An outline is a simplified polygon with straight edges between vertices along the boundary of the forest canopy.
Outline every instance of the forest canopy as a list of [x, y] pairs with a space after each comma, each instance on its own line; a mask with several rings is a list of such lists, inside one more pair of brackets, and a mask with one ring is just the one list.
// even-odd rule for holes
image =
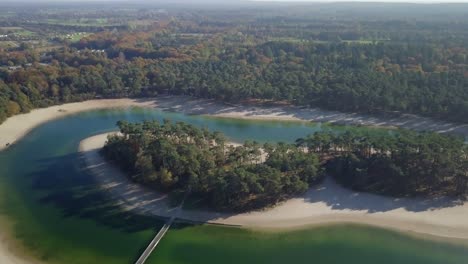
[[[165, 94], [188, 95], [234, 102], [252, 99], [283, 101], [294, 104], [342, 111], [378, 114], [387, 113], [410, 113], [463, 123], [468, 121], [468, 34], [468, 16], [462, 6], [458, 8], [438, 6], [441, 10], [450, 9], [453, 17], [438, 15], [438, 11], [426, 6], [418, 6], [421, 10], [408, 15], [402, 6], [387, 7], [390, 12], [382, 13], [376, 5], [362, 9], [347, 5], [356, 12], [345, 15], [339, 5], [317, 10], [313, 6], [289, 9], [289, 15], [284, 15], [284, 10], [265, 8], [259, 13], [248, 9], [172, 10], [167, 14], [146, 12], [142, 14], [122, 10], [113, 13], [114, 19], [121, 11], [121, 17], [140, 22], [114, 28], [104, 27], [73, 42], [63, 40], [58, 47], [44, 50], [28, 44], [13, 48], [0, 48], [0, 123], [9, 116], [38, 107], [93, 98], [150, 97]], [[22, 19], [9, 18], [11, 23], [24, 23]], [[74, 30], [68, 23], [62, 30]]]
[[461, 137], [443, 135], [432, 132], [415, 132], [403, 129], [386, 133], [366, 132], [355, 130], [349, 130], [343, 133], [336, 133], [328, 131], [318, 132], [305, 138], [298, 139], [297, 144], [307, 148], [318, 155], [328, 157], [325, 167], [327, 174], [332, 176], [341, 184], [355, 190], [401, 197], [408, 196], [456, 196], [464, 198], [468, 192], [468, 146]]
[[306, 153], [293, 144], [266, 144], [262, 146], [255, 142], [246, 141], [243, 145], [236, 146], [229, 144], [224, 136], [220, 133], [197, 128], [185, 123], [173, 123], [167, 120], [161, 124], [156, 121], [132, 124], [122, 121], [118, 123], [120, 134], [111, 135], [102, 151], [105, 157], [128, 173], [131, 180], [153, 187], [160, 191], [184, 190], [204, 198], [209, 206], [220, 210], [243, 211], [271, 205], [295, 195], [303, 193], [308, 189], [311, 184], [318, 182], [320, 177], [318, 157], [312, 153]]
[[233, 145], [220, 133], [197, 128], [184, 122], [174, 123], [167, 120], [161, 124], [157, 121], [148, 121], [134, 124], [123, 121], [117, 123], [121, 133], [111, 135], [102, 150], [103, 155], [126, 172], [132, 180], [164, 192], [179, 190], [188, 191], [204, 200], [207, 206], [220, 210], [237, 211], [245, 211], [265, 207], [305, 192], [312, 186], [321, 182], [325, 175], [330, 175], [343, 185], [356, 190], [401, 197], [412, 196], [424, 196], [428, 197], [445, 196], [465, 198], [468, 193], [468, 148], [460, 138], [432, 133], [420, 133], [404, 130], [376, 132], [372, 131], [349, 130], [345, 132], [338, 132], [333, 130], [318, 132], [297, 140], [295, 144], [278, 143], [261, 145], [255, 142], [248, 141], [241, 145]]

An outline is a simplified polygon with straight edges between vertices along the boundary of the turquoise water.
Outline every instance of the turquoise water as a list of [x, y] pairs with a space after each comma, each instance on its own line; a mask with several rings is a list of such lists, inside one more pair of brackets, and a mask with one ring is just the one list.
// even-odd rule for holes
[[[92, 177], [82, 170], [82, 161], [77, 153], [79, 142], [89, 136], [115, 130], [115, 123], [119, 120], [138, 121], [163, 118], [191, 123], [197, 126], [223, 132], [232, 140], [282, 141], [291, 142], [298, 138], [321, 129], [320, 125], [300, 122], [277, 122], [222, 119], [161, 112], [156, 110], [135, 108], [124, 110], [102, 110], [78, 114], [44, 124], [9, 149], [0, 153], [0, 214], [13, 224], [11, 234], [24, 246], [23, 251], [47, 263], [132, 263], [138, 256], [161, 225], [161, 220], [122, 212], [97, 189]], [[331, 253], [334, 248], [340, 248], [347, 257], [349, 263], [362, 263], [362, 257], [382, 248], [369, 242], [350, 239], [350, 235], [341, 241], [338, 234], [344, 233], [333, 227], [335, 234], [329, 241], [322, 230], [310, 229], [301, 233], [309, 234], [310, 238], [298, 236], [294, 232], [276, 236], [236, 229], [205, 226], [191, 226], [172, 230], [161, 244], [150, 263], [219, 263], [219, 256], [227, 255], [230, 259], [229, 263], [273, 263], [272, 259], [280, 260], [282, 256], [290, 256], [299, 248], [300, 263], [305, 263], [307, 258], [317, 255], [317, 249], [327, 249]], [[468, 254], [465, 248], [452, 246], [442, 243], [411, 239], [405, 236], [400, 236], [397, 244], [405, 242], [410, 253], [398, 247], [391, 247], [381, 255], [395, 254], [397, 262], [383, 263], [426, 263], [422, 260], [431, 259], [437, 263], [443, 256], [450, 263], [468, 263]], [[364, 228], [369, 237], [375, 236], [376, 241], [388, 241], [390, 232]], [[413, 258], [410, 252], [422, 248], [430, 258]], [[352, 234], [364, 233], [360, 228], [347, 226], [344, 230]], [[348, 252], [357, 245], [364, 247], [353, 255]], [[322, 256], [315, 263], [342, 263], [335, 261], [329, 262]], [[246, 248], [258, 245], [262, 245], [258, 251]]]

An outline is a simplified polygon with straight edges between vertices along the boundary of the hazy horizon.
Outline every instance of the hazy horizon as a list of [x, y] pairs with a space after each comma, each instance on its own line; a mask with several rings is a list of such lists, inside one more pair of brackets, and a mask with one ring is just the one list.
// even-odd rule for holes
[[99, 2], [142, 3], [188, 3], [192, 4], [201, 3], [243, 3], [253, 2], [272, 3], [342, 3], [344, 2], [349, 3], [353, 2], [354, 3], [420, 3], [439, 4], [462, 3], [468, 3], [468, 0], [171, 0], [173, 1], [165, 0], [139, 0], [135, 1], [129, 0], [0, 0], [0, 3], [16, 3], [20, 2], [43, 3], [69, 3], [92, 2]]

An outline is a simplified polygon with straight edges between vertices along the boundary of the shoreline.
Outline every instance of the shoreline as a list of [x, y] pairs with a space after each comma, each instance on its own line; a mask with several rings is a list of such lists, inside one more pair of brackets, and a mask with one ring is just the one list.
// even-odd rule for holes
[[[213, 100], [192, 98], [184, 96], [163, 96], [158, 98], [140, 99], [104, 99], [64, 104], [45, 108], [35, 109], [28, 113], [12, 116], [0, 125], [0, 151], [7, 149], [29, 133], [33, 129], [44, 123], [70, 115], [93, 110], [118, 108], [119, 109], [133, 107], [157, 108], [163, 111], [167, 111], [226, 118], [265, 120], [316, 122], [322, 122], [347, 125], [359, 125], [377, 127], [398, 127], [416, 130], [428, 130], [443, 133], [449, 132], [459, 134], [468, 138], [468, 124], [455, 124], [407, 114], [396, 118], [385, 118], [352, 113], [343, 113], [313, 108], [303, 108], [292, 106], [280, 106], [228, 105]], [[17, 256], [11, 249], [14, 244], [7, 235], [1, 235], [0, 240], [0, 262], [19, 264], [34, 263], [26, 257]], [[453, 231], [445, 234], [449, 237], [457, 237], [457, 232]], [[202, 222], [206, 222], [204, 217], [199, 217]], [[333, 217], [326, 221], [333, 222]], [[278, 230], [278, 226], [272, 227]], [[468, 230], [465, 237], [468, 238]], [[338, 220], [343, 222], [344, 218]], [[388, 226], [381, 226], [388, 229]], [[250, 226], [246, 223], [245, 227]]]
[[[19, 245], [11, 235], [9, 231], [2, 230], [0, 234], [0, 263], [11, 264], [38, 264], [42, 262], [35, 260], [29, 255], [23, 252], [22, 245]], [[3, 229], [4, 226], [13, 226], [7, 219], [3, 219], [4, 217], [0, 215], [0, 223]]]
[[376, 127], [397, 127], [420, 131], [424, 130], [442, 133], [454, 133], [468, 138], [468, 124], [456, 124], [408, 114], [404, 114], [399, 117], [389, 118], [352, 113], [345, 113], [314, 108], [304, 108], [293, 106], [279, 106], [229, 105], [209, 99], [199, 99], [183, 96], [162, 96], [162, 97], [143, 99], [101, 99], [53, 106], [46, 108], [35, 109], [28, 113], [12, 116], [0, 125], [0, 152], [14, 144], [36, 127], [49, 121], [70, 115], [93, 110], [118, 108], [120, 109], [132, 107], [155, 108], [165, 111], [177, 112], [186, 114], [205, 115], [216, 117], [243, 119], [263, 120], [320, 122], [347, 125], [358, 125]]
[[[310, 189], [306, 194], [286, 201], [274, 207], [259, 211], [237, 214], [222, 213], [199, 210], [182, 210], [177, 218], [197, 222], [227, 225], [263, 230], [280, 230], [299, 229], [316, 225], [346, 223], [367, 225], [399, 231], [448, 238], [468, 240], [468, 203], [456, 203], [448, 199], [399, 199], [371, 194], [354, 192], [340, 186], [328, 178], [321, 184]], [[132, 182], [117, 168], [107, 163], [97, 151], [105, 144], [108, 133], [87, 138], [80, 142], [79, 150], [86, 166], [101, 187], [126, 210], [130, 210], [136, 213], [162, 217], [174, 217], [174, 212], [168, 204], [167, 194], [161, 194]]]

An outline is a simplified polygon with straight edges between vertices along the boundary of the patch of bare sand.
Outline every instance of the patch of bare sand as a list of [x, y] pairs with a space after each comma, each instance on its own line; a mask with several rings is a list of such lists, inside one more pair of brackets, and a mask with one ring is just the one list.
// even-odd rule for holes
[[[20, 247], [16, 244], [17, 242], [12, 239], [7, 232], [0, 232], [0, 263], [3, 264], [39, 264], [39, 261], [33, 261], [31, 257], [24, 255]], [[5, 226], [10, 226], [6, 220], [0, 218], [0, 222]]]

